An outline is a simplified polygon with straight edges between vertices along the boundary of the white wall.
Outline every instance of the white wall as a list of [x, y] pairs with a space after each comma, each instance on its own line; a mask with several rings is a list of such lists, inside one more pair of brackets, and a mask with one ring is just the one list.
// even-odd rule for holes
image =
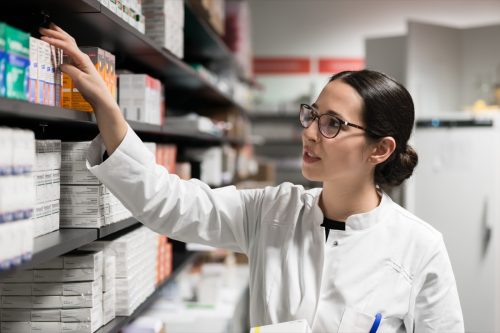
[[461, 84], [462, 100], [462, 105], [467, 106], [471, 105], [474, 101], [480, 98], [486, 99], [490, 104], [495, 102], [487, 99], [493, 97], [493, 92], [489, 89], [496, 83], [500, 83], [500, 24], [486, 27], [480, 27], [472, 29], [468, 29], [462, 32], [462, 57], [463, 67]]
[[433, 116], [440, 113], [461, 110], [461, 80], [462, 76], [461, 47], [461, 29], [446, 27], [446, 26], [409, 22], [409, 28], [407, 50], [407, 79], [406, 86], [412, 95], [415, 106], [416, 117]]
[[[365, 55], [364, 42], [365, 38], [373, 37], [403, 35], [407, 33], [407, 21], [412, 20], [435, 23], [455, 27], [467, 27], [491, 24], [500, 22], [500, 1], [471, 0], [467, 1], [447, 0], [250, 0], [252, 16], [254, 55], [259, 56], [298, 56], [361, 57]], [[314, 75], [308, 78], [299, 76], [272, 78], [268, 76], [259, 78], [259, 82], [268, 88], [261, 96], [262, 100], [272, 103], [291, 99], [298, 93], [308, 93], [312, 82], [318, 92], [326, 81], [327, 76]]]

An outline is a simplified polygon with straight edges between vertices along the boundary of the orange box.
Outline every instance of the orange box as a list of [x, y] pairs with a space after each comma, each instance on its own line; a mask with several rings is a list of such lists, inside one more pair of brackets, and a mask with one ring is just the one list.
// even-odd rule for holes
[[[106, 71], [107, 69], [107, 61], [110, 57], [105, 55], [109, 53], [97, 47], [82, 47], [81, 51], [87, 54], [90, 58], [92, 62], [101, 76], [106, 83], [107, 79]], [[93, 112], [91, 105], [87, 102], [76, 88], [75, 88], [71, 82], [71, 109], [88, 112]], [[67, 87], [64, 83], [64, 77], [63, 80], [63, 92]], [[63, 94], [63, 101], [67, 100], [65, 94]], [[109, 90], [111, 91], [110, 87], [107, 84]]]

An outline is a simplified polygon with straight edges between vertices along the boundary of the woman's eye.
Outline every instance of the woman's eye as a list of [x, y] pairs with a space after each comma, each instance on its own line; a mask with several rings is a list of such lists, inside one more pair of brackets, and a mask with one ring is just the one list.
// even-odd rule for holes
[[335, 128], [340, 126], [340, 122], [334, 118], [330, 118], [328, 124], [328, 126], [332, 127], [336, 127]]

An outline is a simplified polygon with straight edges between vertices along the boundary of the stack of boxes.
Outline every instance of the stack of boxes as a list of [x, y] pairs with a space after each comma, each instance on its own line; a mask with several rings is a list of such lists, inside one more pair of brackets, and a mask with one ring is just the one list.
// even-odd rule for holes
[[143, 14], [142, 16], [142, 9], [141, 0], [100, 0], [101, 4], [109, 9], [119, 17], [136, 29], [140, 31], [141, 33], [145, 33], [145, 19]]
[[142, 7], [146, 22], [145, 34], [157, 45], [165, 48], [181, 59], [184, 57], [184, 1], [174, 0], [142, 0]]
[[34, 232], [34, 237], [49, 233], [59, 229], [60, 189], [61, 148], [61, 140], [36, 140], [36, 163], [33, 173], [36, 189], [36, 205], [32, 217]]
[[35, 141], [33, 131], [5, 128], [0, 128], [0, 270], [4, 270], [30, 259], [33, 249], [33, 225], [31, 218], [35, 204], [35, 187], [32, 172], [35, 162]]
[[62, 50], [50, 45], [47, 42], [31, 37], [29, 39], [29, 56], [30, 60], [29, 75], [29, 91], [28, 98], [30, 102], [40, 104], [52, 106], [62, 106], [62, 95], [63, 75], [60, 69], [63, 58], [63, 54]]
[[167, 236], [162, 235], [158, 235], [157, 262], [156, 269], [157, 267], [156, 276], [156, 285], [161, 285], [165, 280], [171, 274], [172, 270], [173, 261], [172, 243], [167, 242], [168, 240]]
[[30, 59], [30, 55], [29, 34], [14, 28], [4, 23], [0, 23], [0, 96], [4, 97], [24, 100], [28, 100], [28, 78]]
[[91, 142], [62, 142], [62, 149], [61, 180], [61, 199], [60, 224], [62, 228], [98, 228], [121, 221], [132, 215], [115, 196], [93, 175], [88, 170], [86, 166], [86, 154]]
[[138, 306], [150, 295], [154, 292], [157, 279], [157, 267], [158, 235], [145, 227], [140, 227], [122, 236], [117, 236], [108, 240], [99, 240], [83, 247], [82, 250], [103, 250], [105, 257], [112, 256], [116, 257], [115, 291], [116, 289], [116, 315], [121, 316], [130, 316]]
[[160, 81], [145, 74], [119, 74], [119, 105], [126, 119], [159, 125], [162, 125], [165, 115], [163, 88]]
[[39, 266], [34, 269], [12, 274], [0, 281], [1, 307], [1, 321], [0, 328], [1, 333], [64, 332], [94, 333], [103, 323], [103, 252], [79, 252], [56, 258]]
[[[107, 85], [108, 89], [116, 100], [117, 96], [117, 82], [115, 57], [114, 55], [104, 50], [97, 47], [80, 47], [81, 51], [87, 54], [90, 58], [95, 67]], [[62, 95], [62, 107], [87, 112], [92, 112], [93, 110], [91, 106], [83, 97], [74, 84], [70, 76], [64, 73], [63, 73], [62, 78], [63, 82]]]
[[177, 145], [167, 144], [156, 144], [156, 162], [161, 165], [165, 167], [168, 171], [168, 172], [172, 174], [176, 172]]

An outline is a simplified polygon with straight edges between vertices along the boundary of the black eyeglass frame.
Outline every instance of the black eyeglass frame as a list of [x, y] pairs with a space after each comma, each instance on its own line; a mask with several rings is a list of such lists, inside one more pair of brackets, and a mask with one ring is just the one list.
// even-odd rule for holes
[[[304, 103], [300, 104], [300, 105], [299, 118], [300, 123], [303, 128], [309, 128], [317, 119], [318, 129], [322, 136], [329, 139], [335, 138], [340, 132], [342, 125], [344, 125], [363, 130], [372, 136], [378, 138], [383, 137], [361, 126], [344, 120], [334, 115], [328, 113], [320, 115], [315, 111], [313, 107]], [[323, 133], [321, 129], [320, 122], [320, 118], [325, 116], [328, 117], [333, 118], [339, 122], [340, 126], [338, 126], [337, 132], [332, 136], [328, 136]], [[309, 126], [305, 126], [302, 121], [302, 114], [304, 109], [308, 109], [312, 111], [312, 120]]]

